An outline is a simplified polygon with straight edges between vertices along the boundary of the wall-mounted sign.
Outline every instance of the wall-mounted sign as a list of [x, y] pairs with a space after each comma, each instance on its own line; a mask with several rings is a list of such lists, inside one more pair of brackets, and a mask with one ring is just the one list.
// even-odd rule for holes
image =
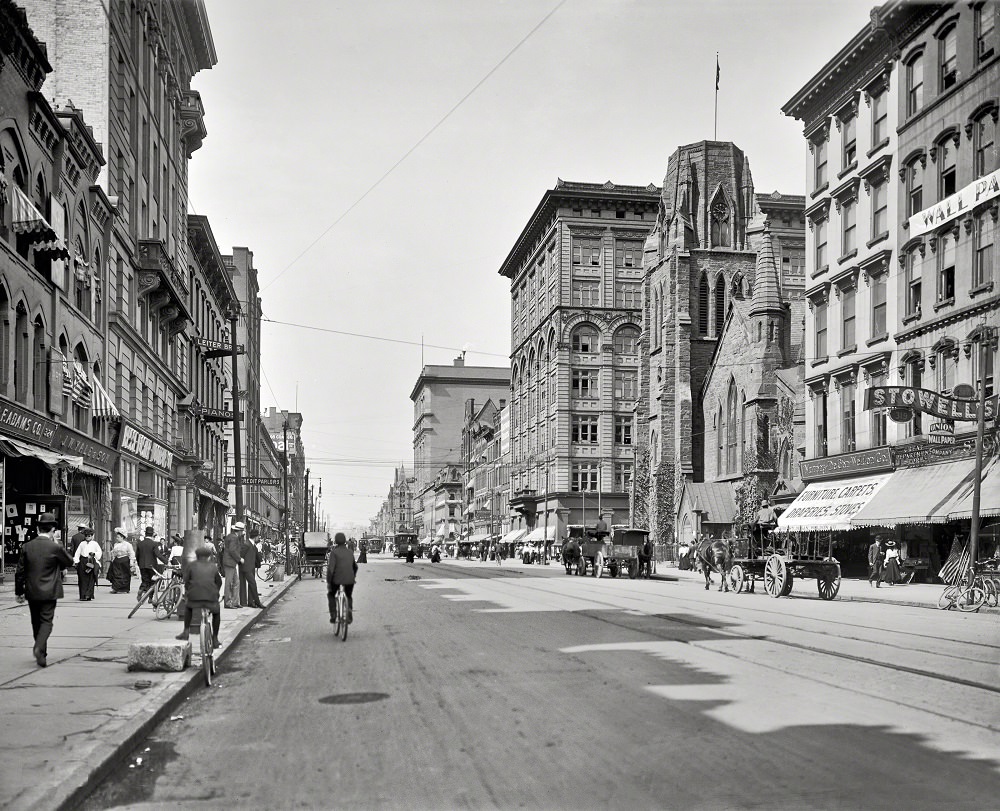
[[955, 444], [954, 423], [946, 421], [932, 423], [929, 428], [928, 437], [931, 443], [938, 444]]
[[13, 436], [26, 439], [44, 447], [49, 447], [57, 427], [57, 423], [39, 416], [28, 410], [5, 399], [0, 398], [0, 430]]
[[[888, 408], [906, 408], [930, 414], [943, 420], [974, 421], [978, 420], [978, 401], [948, 397], [925, 389], [910, 387], [873, 387], [867, 390], [865, 398], [865, 409]], [[1000, 395], [994, 395], [986, 398], [984, 414], [987, 420], [996, 419]]]
[[117, 459], [118, 454], [106, 446], [66, 427], [60, 425], [55, 433], [51, 444], [51, 448], [71, 455], [82, 456], [87, 463], [106, 471], [111, 472]]
[[950, 196], [910, 217], [908, 231], [911, 238], [927, 233], [970, 211], [978, 205], [1000, 195], [1000, 170], [996, 170], [972, 183]]
[[119, 439], [118, 450], [123, 453], [130, 453], [148, 462], [166, 470], [170, 470], [173, 460], [172, 451], [126, 422], [122, 427]]
[[[923, 466], [940, 462], [956, 461], [974, 458], [976, 453], [976, 437], [974, 433], [956, 436], [951, 444], [939, 444], [927, 441], [903, 445], [898, 445], [893, 448], [893, 455], [897, 469], [903, 468]], [[996, 430], [987, 430], [984, 435], [984, 458], [988, 459], [997, 453], [1000, 446]]]
[[[210, 353], [214, 356], [220, 356], [232, 353], [232, 345], [227, 342], [216, 341], [203, 338], [196, 338], [193, 343], [206, 353]], [[244, 345], [236, 345], [237, 354], [244, 354], [245, 350]]]
[[893, 460], [889, 447], [883, 447], [833, 456], [800, 461], [800, 472], [802, 480], [809, 481], [832, 477], [838, 477], [851, 474], [889, 470], [893, 469]]
[[[280, 486], [282, 481], [280, 477], [256, 477], [251, 476], [242, 478], [242, 485], [275, 486]], [[227, 485], [236, 485], [236, 478], [233, 476], [226, 476], [225, 481]]]

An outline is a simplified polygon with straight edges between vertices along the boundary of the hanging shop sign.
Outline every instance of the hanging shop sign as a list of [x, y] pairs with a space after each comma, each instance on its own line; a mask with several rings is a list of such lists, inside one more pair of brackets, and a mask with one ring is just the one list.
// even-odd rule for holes
[[800, 461], [801, 478], [805, 481], [855, 474], [879, 472], [893, 469], [893, 460], [889, 447], [883, 447], [833, 456]]
[[225, 487], [220, 485], [204, 474], [197, 474], [194, 479], [195, 485], [202, 491], [212, 495], [226, 502], [228, 498], [228, 492]]
[[43, 447], [49, 447], [57, 428], [58, 424], [42, 417], [4, 398], [0, 398], [0, 431], [5, 432], [12, 436], [25, 439]]
[[943, 421], [934, 423], [929, 426], [928, 436], [930, 443], [946, 445], [955, 444], [954, 423], [949, 421]]
[[86, 463], [110, 473], [114, 467], [118, 454], [108, 447], [64, 426], [58, 426], [51, 443], [51, 449], [71, 455], [82, 456]]
[[[887, 408], [891, 409], [906, 408], [929, 414], [943, 420], [978, 421], [978, 401], [944, 396], [935, 392], [919, 388], [895, 386], [897, 387], [873, 387], [867, 390], [865, 398], [865, 410]], [[995, 395], [986, 398], [984, 414], [987, 420], [995, 419], [999, 411], [1000, 395]]]
[[[244, 485], [271, 486], [280, 486], [282, 481], [280, 477], [254, 477], [243, 477], [241, 483]], [[234, 485], [237, 483], [235, 476], [225, 476], [226, 485]]]
[[[230, 343], [200, 338], [195, 338], [193, 343], [202, 350], [205, 357], [221, 357], [231, 354], [233, 348]], [[236, 347], [237, 354], [245, 354], [245, 346], [237, 344]]]
[[910, 238], [927, 233], [969, 212], [975, 207], [1000, 195], [1000, 170], [996, 170], [968, 185], [952, 195], [910, 217], [908, 230]]
[[170, 470], [173, 462], [173, 454], [171, 450], [140, 431], [133, 426], [126, 423], [122, 427], [119, 439], [118, 450], [123, 453], [129, 453], [165, 470]]

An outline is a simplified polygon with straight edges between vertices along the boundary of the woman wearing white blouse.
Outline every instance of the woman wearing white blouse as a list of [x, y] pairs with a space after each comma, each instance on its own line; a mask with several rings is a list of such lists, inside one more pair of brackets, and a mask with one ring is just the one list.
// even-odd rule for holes
[[103, 553], [101, 547], [91, 536], [79, 545], [74, 555], [74, 563], [77, 569], [80, 600], [84, 601], [93, 600], [95, 588], [100, 570], [99, 562]]

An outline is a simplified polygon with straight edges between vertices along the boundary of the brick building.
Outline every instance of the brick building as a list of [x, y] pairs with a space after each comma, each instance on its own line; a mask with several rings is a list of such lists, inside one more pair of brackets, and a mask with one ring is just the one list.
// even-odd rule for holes
[[472, 400], [466, 403], [466, 419], [463, 431], [463, 456], [465, 473], [463, 507], [465, 523], [464, 540], [471, 544], [483, 544], [505, 534], [509, 530], [508, 508], [510, 492], [510, 477], [504, 458], [502, 426], [506, 400], [502, 399], [496, 402], [491, 399], [482, 404]]
[[[305, 501], [305, 458], [301, 432], [303, 421], [303, 414], [269, 407], [262, 414], [261, 423], [269, 435], [278, 456], [278, 476], [282, 475], [280, 471], [283, 467], [287, 476], [288, 508], [285, 524], [292, 540], [304, 529]], [[283, 511], [284, 492], [274, 492], [281, 499]]]
[[512, 332], [512, 385], [509, 403], [511, 436], [510, 459], [512, 530], [548, 532], [549, 540], [564, 537], [567, 524], [594, 524], [601, 514], [611, 523], [629, 523], [629, 496], [633, 466], [633, 405], [637, 396], [642, 276], [641, 260], [643, 241], [653, 222], [660, 190], [654, 185], [640, 186], [560, 182], [543, 197], [498, 272], [511, 282]]

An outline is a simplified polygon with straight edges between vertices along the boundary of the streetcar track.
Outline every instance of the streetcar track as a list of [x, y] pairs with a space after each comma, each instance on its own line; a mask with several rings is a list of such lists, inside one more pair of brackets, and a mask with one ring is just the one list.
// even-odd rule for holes
[[[1000, 695], [1000, 686], [962, 678], [958, 676], [882, 661], [854, 654], [840, 652], [757, 634], [743, 633], [726, 628], [714, 628], [715, 631], [731, 638], [752, 641], [765, 641], [784, 647], [912, 675]], [[605, 614], [586, 610], [574, 612], [619, 628], [650, 635], [663, 641], [675, 641], [668, 634], [645, 628], [639, 629]], [[542, 578], [526, 577], [519, 583], [551, 596], [566, 597], [565, 592], [546, 588], [536, 583]], [[662, 614], [650, 614], [678, 624], [693, 627], [705, 627], [704, 623]], [[625, 610], [617, 603], [587, 595], [586, 599], [620, 612]], [[500, 569], [491, 569], [488, 573], [462, 569], [463, 575], [467, 570], [474, 578], [486, 580], [493, 579]], [[838, 623], [837, 628], [855, 628], [879, 633], [882, 628], [854, 623]], [[930, 635], [904, 631], [900, 633], [919, 641], [939, 639]], [[980, 664], [981, 660], [950, 654], [938, 654], [956, 662], [970, 661]], [[977, 642], [963, 642], [962, 644], [1000, 651], [1000, 645]], [[789, 629], [800, 633], [825, 635], [820, 631], [796, 627]], [[718, 608], [718, 604], [696, 599], [692, 601], [703, 607]], [[742, 661], [751, 661], [732, 653], [717, 651], [713, 648], [714, 652]], [[753, 622], [780, 627], [778, 623], [753, 617]], [[890, 645], [880, 641], [880, 647], [890, 647], [902, 650], [912, 650], [898, 644]], [[746, 624], [747, 617], [721, 617]], [[778, 612], [751, 608], [756, 613], [772, 615]], [[837, 636], [838, 640], [863, 641], [853, 637]], [[756, 663], [762, 666], [783, 672], [773, 666]], [[819, 621], [806, 617], [807, 621]]]

